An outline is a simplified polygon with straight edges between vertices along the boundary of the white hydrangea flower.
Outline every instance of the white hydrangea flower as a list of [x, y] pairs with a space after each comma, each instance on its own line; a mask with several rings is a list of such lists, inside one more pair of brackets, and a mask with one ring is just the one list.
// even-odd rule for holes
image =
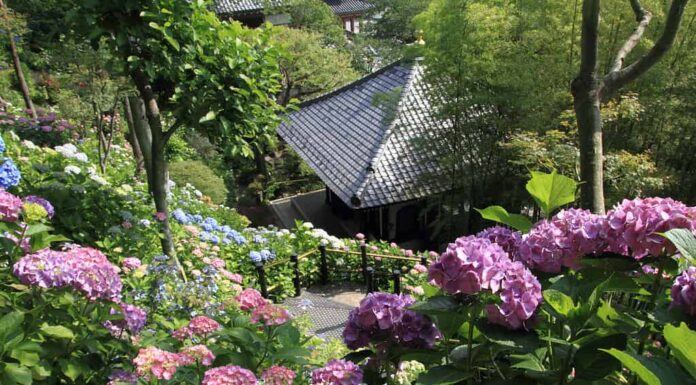
[[167, 187], [170, 189], [174, 188], [176, 185], [176, 184], [173, 180], [169, 179], [167, 182]]
[[23, 140], [22, 143], [25, 148], [32, 150], [40, 148], [30, 140]]
[[108, 181], [102, 177], [96, 174], [90, 174], [89, 178], [98, 184], [103, 185], [107, 185], [108, 183]]
[[77, 175], [81, 173], [81, 169], [78, 167], [73, 165], [69, 165], [65, 167], [64, 170], [65, 173]]
[[314, 227], [314, 225], [310, 222], [305, 222], [302, 224], [302, 228], [303, 227], [307, 229], [313, 229]]
[[73, 154], [72, 158], [79, 161], [84, 163], [88, 163], [89, 161], [88, 157], [85, 153], [81, 152]]

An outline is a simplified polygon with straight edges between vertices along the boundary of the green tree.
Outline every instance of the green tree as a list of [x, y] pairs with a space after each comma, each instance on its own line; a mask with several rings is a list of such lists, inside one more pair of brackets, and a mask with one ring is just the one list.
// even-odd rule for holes
[[188, 2], [173, 0], [148, 0], [112, 3], [98, 2], [77, 2], [68, 20], [79, 38], [90, 38], [95, 46], [104, 40], [117, 58], [123, 61], [125, 74], [132, 80], [143, 102], [131, 104], [139, 144], [143, 151], [148, 179], [156, 210], [166, 215], [162, 223], [162, 248], [166, 254], [173, 255], [174, 249], [169, 227], [166, 194], [167, 177], [166, 144], [179, 127], [197, 128], [217, 141], [225, 144], [229, 154], [240, 156], [253, 156], [252, 147], [257, 139], [268, 135], [277, 121], [279, 108], [273, 96], [279, 91], [278, 53], [269, 42], [270, 33], [267, 29], [247, 30], [238, 24], [221, 21], [208, 8], [208, 2], [200, 0]]
[[362, 32], [373, 38], [385, 41], [391, 44], [402, 45], [414, 42], [418, 36], [417, 31], [417, 27], [413, 21], [415, 17], [426, 10], [430, 1], [426, 0], [374, 0], [370, 2], [372, 6], [365, 18], [370, 22], [363, 23], [364, 27]]
[[582, 190], [581, 200], [583, 206], [597, 213], [603, 213], [605, 209], [604, 193], [603, 132], [600, 104], [612, 96], [622, 88], [642, 75], [662, 59], [671, 48], [675, 40], [688, 0], [673, 0], [664, 22], [664, 30], [650, 50], [629, 64], [629, 55], [640, 43], [654, 15], [644, 7], [640, 0], [629, 0], [638, 25], [616, 52], [606, 74], [599, 76], [599, 38], [601, 5], [599, 0], [582, 0], [582, 20], [580, 50], [581, 58], [580, 67], [577, 77], [572, 81], [571, 91], [573, 95], [575, 112], [577, 117], [580, 147]]
[[266, 7], [265, 15], [273, 15], [284, 14], [289, 16], [290, 20], [289, 26], [295, 28], [302, 29], [321, 34], [324, 43], [338, 47], [344, 46], [346, 42], [345, 33], [340, 19], [336, 16], [331, 8], [322, 0], [287, 0], [280, 2], [273, 2]]
[[15, 39], [16, 19], [10, 14], [10, 10], [5, 5], [3, 0], [0, 0], [0, 11], [2, 14], [3, 28], [8, 40], [8, 45], [18, 83], [27, 109], [29, 110], [33, 118], [37, 120], [37, 114], [32, 100], [27, 82], [25, 78], [20, 59]]

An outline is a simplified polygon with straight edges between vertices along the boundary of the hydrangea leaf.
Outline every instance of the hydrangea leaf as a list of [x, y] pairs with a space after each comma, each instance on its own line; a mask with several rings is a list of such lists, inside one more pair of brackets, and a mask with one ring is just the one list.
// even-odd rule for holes
[[536, 202], [541, 209], [545, 217], [549, 218], [557, 208], [575, 201], [578, 184], [576, 181], [568, 177], [558, 174], [554, 171], [550, 174], [532, 171], [532, 177], [526, 185], [526, 189]]
[[40, 329], [42, 333], [48, 336], [61, 339], [70, 339], [74, 338], [74, 334], [71, 330], [64, 326], [56, 325], [43, 325]]
[[0, 366], [0, 373], [3, 373], [0, 377], [2, 384], [7, 384], [9, 385], [14, 384], [29, 385], [33, 383], [31, 371], [27, 368], [14, 363], [5, 363], [0, 365], [4, 365], [4, 367]]
[[548, 289], [543, 292], [543, 296], [546, 304], [551, 307], [553, 311], [559, 315], [565, 317], [568, 315], [571, 310], [575, 308], [575, 305], [571, 297], [557, 290], [552, 289]]
[[643, 381], [648, 385], [663, 385], [660, 380], [655, 374], [645, 367], [638, 357], [632, 354], [624, 352], [614, 348], [609, 349], [599, 349], [609, 354], [617, 359], [627, 368], [633, 372]]
[[673, 243], [683, 257], [689, 260], [692, 265], [696, 265], [696, 236], [690, 231], [686, 229], [673, 229], [661, 234], [663, 236]]
[[522, 215], [508, 213], [506, 209], [500, 206], [495, 205], [484, 208], [486, 209], [476, 209], [481, 215], [485, 219], [504, 224], [513, 228], [523, 233], [525, 233], [529, 231], [533, 225], [530, 219]]
[[432, 368], [425, 373], [421, 374], [415, 384], [422, 385], [445, 385], [456, 384], [473, 377], [474, 373], [458, 369], [450, 365], [445, 365], [441, 366], [437, 366]]
[[679, 366], [672, 362], [661, 357], [654, 357], [649, 358], [622, 351], [613, 348], [611, 349], [599, 349], [606, 352], [619, 360], [627, 368], [633, 372], [644, 382], [648, 385], [660, 385], [687, 384], [691, 383], [689, 376]]
[[664, 329], [664, 334], [667, 341], [672, 349], [675, 356], [681, 364], [692, 376], [696, 378], [696, 351], [693, 346], [696, 346], [696, 332], [689, 329], [685, 323], [681, 323], [679, 327], [667, 324]]
[[613, 334], [597, 338], [583, 344], [576, 353], [573, 359], [577, 377], [590, 380], [598, 380], [603, 378], [613, 372], [621, 370], [621, 364], [615, 359], [604, 352], [598, 351], [601, 349], [615, 348], [621, 350], [625, 349], [627, 344], [627, 338], [626, 334]]

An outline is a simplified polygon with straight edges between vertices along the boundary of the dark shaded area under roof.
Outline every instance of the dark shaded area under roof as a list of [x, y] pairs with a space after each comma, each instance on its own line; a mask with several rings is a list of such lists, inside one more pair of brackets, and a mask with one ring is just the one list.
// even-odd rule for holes
[[428, 88], [423, 78], [423, 67], [416, 62], [397, 62], [340, 89], [301, 105], [299, 111], [292, 112], [278, 130], [279, 135], [292, 147], [342, 201], [354, 208], [369, 208], [426, 197], [447, 190], [449, 186], [447, 178], [443, 178], [438, 158], [436, 133], [446, 125], [432, 116], [427, 94]]
[[[216, 0], [213, 6], [213, 10], [219, 15], [230, 15], [241, 14], [258, 13], [262, 12], [266, 3], [262, 0]], [[325, 0], [325, 3], [331, 7], [334, 12], [338, 15], [358, 14], [367, 11], [371, 6], [368, 2], [360, 0]], [[282, 0], [273, 0], [272, 3], [278, 5], [282, 4]]]

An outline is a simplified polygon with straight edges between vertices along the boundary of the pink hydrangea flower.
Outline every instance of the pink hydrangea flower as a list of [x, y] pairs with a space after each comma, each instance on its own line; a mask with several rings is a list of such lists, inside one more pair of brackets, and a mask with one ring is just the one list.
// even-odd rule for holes
[[181, 350], [180, 355], [186, 356], [190, 358], [192, 363], [197, 361], [206, 366], [210, 366], [213, 362], [216, 356], [204, 345], [194, 345], [192, 346], [188, 346]]
[[693, 316], [696, 316], [696, 267], [691, 266], [675, 279], [671, 290], [672, 306], [680, 307], [687, 313]]
[[503, 248], [503, 250], [507, 252], [511, 259], [516, 260], [518, 259], [518, 253], [519, 245], [522, 239], [521, 233], [502, 226], [495, 226], [483, 230], [475, 235], [480, 238], [485, 238], [497, 244]]
[[0, 189], [0, 221], [7, 222], [14, 222], [18, 220], [19, 216], [23, 203], [21, 199], [12, 194]]
[[451, 294], [475, 294], [484, 289], [491, 289], [493, 293], [497, 291], [504, 276], [501, 263], [509, 261], [509, 257], [501, 247], [496, 244], [491, 243], [488, 239], [478, 238], [474, 236], [460, 237], [453, 243], [449, 245], [447, 249], [438, 260], [432, 263], [429, 268], [428, 278], [430, 282]]
[[357, 233], [355, 236], [356, 239], [360, 241], [364, 240], [365, 239], [365, 235], [362, 233]]
[[261, 377], [265, 385], [292, 385], [296, 375], [292, 370], [282, 366], [274, 365], [267, 369], [262, 373]]
[[659, 256], [665, 253], [670, 254], [676, 251], [674, 246], [665, 238], [658, 234], [677, 228], [686, 229], [696, 234], [696, 208], [687, 206], [670, 198], [637, 198], [632, 200], [624, 200], [607, 214], [607, 219], [610, 229], [610, 236], [615, 242], [612, 246], [614, 252], [630, 255], [637, 259], [650, 255]]
[[243, 280], [243, 278], [240, 274], [232, 273], [224, 269], [220, 270], [220, 274], [221, 273], [223, 277], [236, 284], [242, 284]]
[[155, 220], [162, 222], [166, 220], [167, 216], [166, 213], [162, 212], [156, 212], [153, 216]]
[[249, 311], [267, 303], [266, 299], [256, 290], [252, 288], [246, 288], [242, 293], [235, 297], [236, 301], [238, 302], [241, 310], [245, 311]]
[[311, 384], [316, 385], [358, 385], [362, 383], [363, 375], [362, 371], [357, 365], [352, 362], [344, 360], [337, 360], [335, 359], [328, 362], [324, 367], [313, 370], [311, 376]]
[[226, 264], [225, 261], [219, 258], [215, 258], [213, 259], [212, 260], [211, 265], [217, 269], [221, 269], [225, 268]]
[[136, 358], [133, 359], [133, 362], [136, 367], [136, 372], [147, 380], [153, 377], [157, 379], [164, 379], [168, 380], [172, 379], [181, 363], [180, 358], [178, 354], [165, 351], [152, 346], [140, 350]]
[[541, 290], [541, 286], [537, 279], [521, 262], [508, 262], [504, 270], [504, 277], [499, 294], [501, 301], [501, 305], [487, 305], [486, 309], [489, 322], [499, 324], [507, 327], [511, 329], [527, 328], [543, 299]]
[[194, 335], [206, 336], [213, 333], [221, 328], [220, 324], [216, 321], [212, 319], [205, 316], [196, 316], [190, 320], [189, 324], [187, 327], [190, 333]]
[[202, 385], [257, 385], [257, 379], [251, 371], [234, 365], [228, 365], [211, 369], [205, 372], [204, 377], [202, 381]]
[[264, 304], [257, 307], [253, 310], [251, 317], [251, 323], [262, 323], [268, 326], [276, 325], [281, 325], [285, 323], [290, 320], [290, 315], [288, 311], [281, 307], [271, 304]]
[[125, 273], [128, 273], [139, 268], [142, 264], [141, 260], [137, 258], [133, 257], [127, 257], [129, 258], [125, 258], [122, 262], [121, 265]]
[[180, 341], [183, 341], [191, 336], [192, 336], [192, 334], [188, 327], [184, 327], [177, 329], [172, 332], [172, 337]]

